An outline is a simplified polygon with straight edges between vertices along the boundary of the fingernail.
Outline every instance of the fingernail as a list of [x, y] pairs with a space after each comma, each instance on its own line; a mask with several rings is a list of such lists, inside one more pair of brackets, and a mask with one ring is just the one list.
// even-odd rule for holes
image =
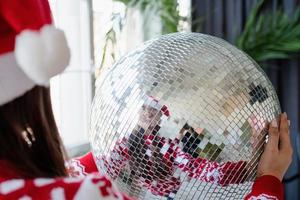
[[288, 120], [288, 124], [290, 127], [291, 123], [290, 120]]
[[275, 119], [273, 119], [271, 123], [271, 126], [274, 127], [278, 127], [277, 120]]
[[285, 118], [287, 118], [287, 113], [285, 111], [283, 114], [284, 119]]

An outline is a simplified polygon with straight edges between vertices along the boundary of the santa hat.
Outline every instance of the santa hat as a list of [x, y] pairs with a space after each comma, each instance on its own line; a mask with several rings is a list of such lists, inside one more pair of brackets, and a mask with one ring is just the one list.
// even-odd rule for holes
[[50, 78], [64, 71], [69, 62], [70, 54], [68, 46], [63, 31], [55, 28], [52, 24], [52, 18], [49, 4], [47, 0], [0, 0], [0, 106], [7, 103], [22, 95], [37, 85], [44, 86], [48, 86]]

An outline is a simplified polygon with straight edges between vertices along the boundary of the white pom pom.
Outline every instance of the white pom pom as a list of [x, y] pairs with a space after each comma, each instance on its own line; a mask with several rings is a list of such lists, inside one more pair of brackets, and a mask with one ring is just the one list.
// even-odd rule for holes
[[18, 64], [26, 74], [29, 78], [39, 85], [48, 85], [50, 78], [60, 73], [65, 69], [69, 62], [70, 58], [70, 53], [64, 33], [60, 30], [52, 26], [48, 25], [42, 28], [40, 32], [26, 30], [16, 37], [15, 56]]

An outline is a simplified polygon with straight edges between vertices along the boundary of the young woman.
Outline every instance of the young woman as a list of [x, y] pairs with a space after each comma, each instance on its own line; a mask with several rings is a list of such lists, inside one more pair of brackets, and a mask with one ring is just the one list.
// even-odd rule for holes
[[[0, 0], [0, 199], [80, 199], [129, 199], [115, 188], [108, 178], [99, 174], [91, 153], [70, 163], [68, 170], [65, 166], [66, 158], [52, 112], [48, 85], [49, 79], [63, 71], [68, 64], [69, 54], [64, 37], [61, 31], [54, 28], [52, 24], [50, 9], [47, 0]], [[289, 126], [287, 117], [284, 113], [280, 117], [279, 124], [275, 119], [271, 124], [269, 132], [269, 140], [258, 167], [258, 178], [255, 182], [251, 193], [245, 199], [283, 199], [283, 191], [281, 181], [291, 161], [291, 147], [288, 132]], [[69, 177], [76, 174], [77, 178]]]
[[64, 70], [69, 61], [69, 50], [63, 32], [52, 26], [52, 22], [50, 8], [47, 0], [0, 0], [0, 199], [101, 199], [117, 198], [122, 199], [128, 199], [117, 191], [106, 177], [99, 174], [88, 176], [84, 178], [69, 178], [66, 170], [64, 149], [61, 142], [52, 112], [48, 85], [50, 78]]

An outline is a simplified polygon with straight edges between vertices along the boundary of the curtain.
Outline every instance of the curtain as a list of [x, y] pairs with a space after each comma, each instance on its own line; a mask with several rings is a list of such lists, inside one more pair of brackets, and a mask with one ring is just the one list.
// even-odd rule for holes
[[[287, 200], [300, 199], [300, 178], [296, 176], [300, 171], [300, 97], [299, 93], [300, 89], [300, 63], [298, 58], [293, 60], [287, 60], [267, 61], [265, 70], [276, 90], [281, 103], [282, 110], [287, 112], [291, 121], [291, 137], [293, 148], [294, 148], [293, 161], [284, 179], [285, 185], [285, 195]], [[254, 0], [192, 0], [192, 19], [193, 23], [192, 30], [195, 32], [200, 32], [220, 37], [234, 44], [237, 37], [242, 31], [246, 20], [253, 6], [258, 1]], [[265, 9], [274, 11], [281, 7], [287, 15], [291, 15], [296, 7], [300, 4], [300, 0], [266, 0]], [[196, 23], [200, 21], [202, 23]]]

